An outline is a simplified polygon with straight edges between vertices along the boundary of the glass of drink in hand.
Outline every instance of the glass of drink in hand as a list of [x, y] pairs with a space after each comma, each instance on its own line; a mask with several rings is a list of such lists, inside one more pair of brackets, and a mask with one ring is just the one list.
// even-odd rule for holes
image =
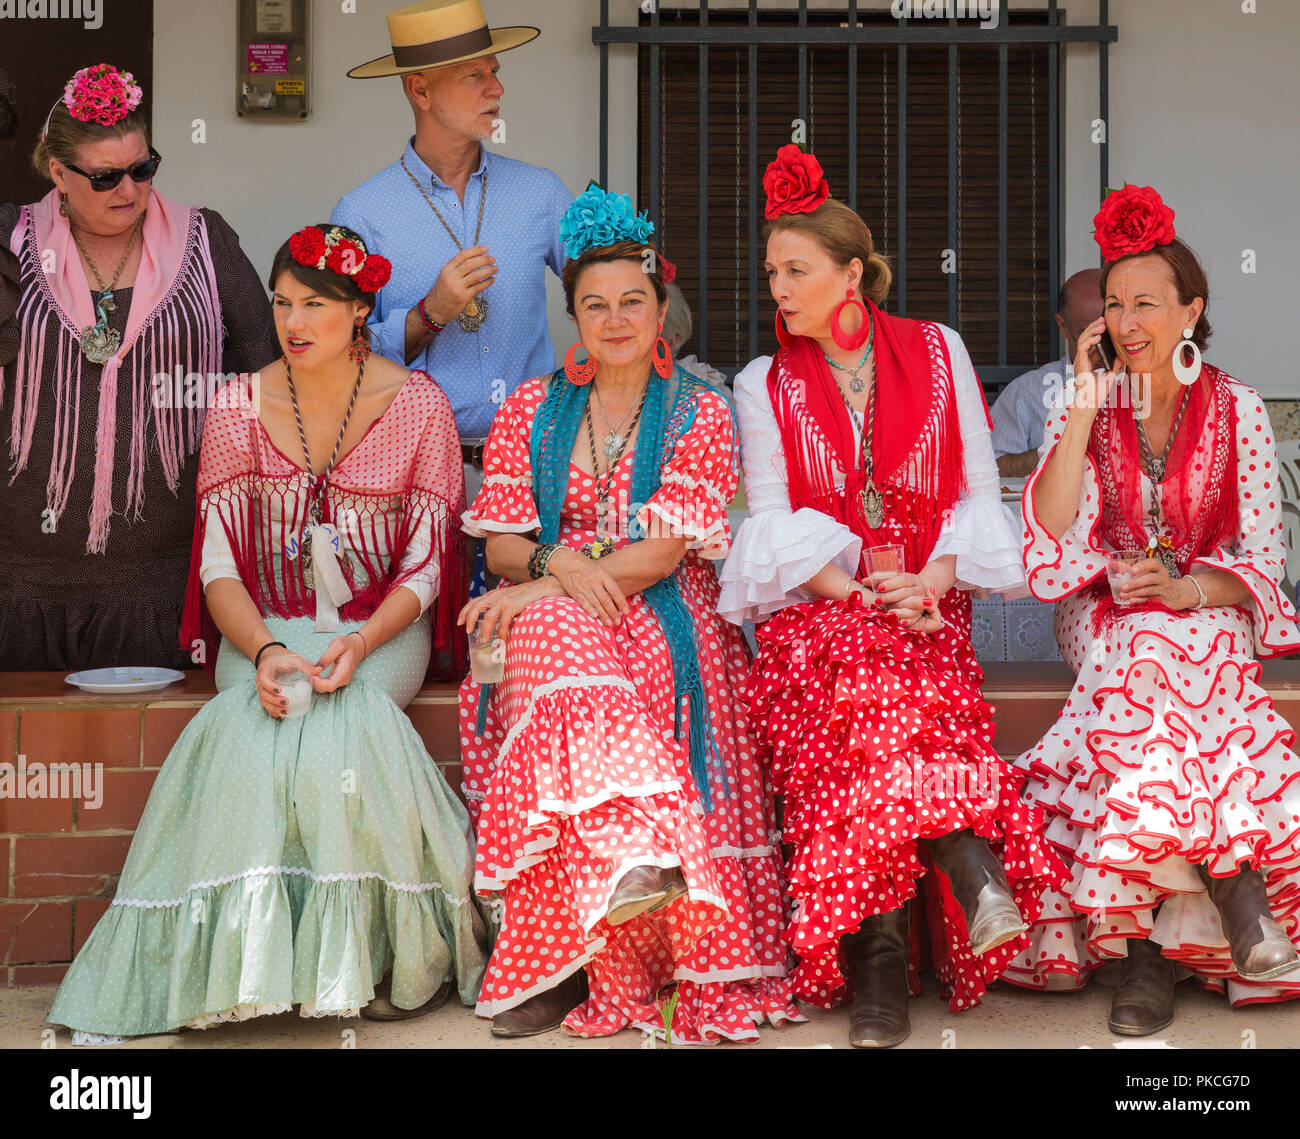
[[478, 625], [468, 631], [471, 675], [475, 684], [494, 684], [503, 680], [506, 651], [503, 639], [497, 635], [487, 642], [480, 641], [478, 634]]
[[880, 583], [905, 572], [904, 547], [900, 544], [888, 544], [869, 548], [866, 552], [869, 575], [869, 583], [872, 589], [878, 589]]
[[284, 719], [291, 720], [306, 715], [310, 708], [313, 696], [313, 690], [310, 677], [294, 665], [287, 664], [275, 673], [275, 683], [281, 689], [281, 694], [289, 703]]
[[1121, 594], [1121, 589], [1133, 573], [1133, 567], [1148, 556], [1144, 550], [1108, 551], [1107, 560], [1107, 578], [1114, 602], [1119, 605], [1130, 605], [1135, 603], [1135, 599], [1127, 599]]

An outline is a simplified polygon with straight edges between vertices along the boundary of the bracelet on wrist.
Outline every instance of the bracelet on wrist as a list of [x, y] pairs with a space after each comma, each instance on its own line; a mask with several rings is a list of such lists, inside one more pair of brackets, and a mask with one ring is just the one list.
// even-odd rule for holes
[[363, 633], [359, 630], [355, 630], [347, 634], [359, 636], [363, 643], [363, 658], [368, 656], [368, 643]]
[[432, 320], [428, 315], [425, 308], [425, 299], [421, 298], [417, 304], [417, 312], [423, 324], [435, 337], [445, 330], [445, 325]]
[[528, 567], [530, 579], [538, 580], [547, 576], [549, 563], [555, 552], [560, 548], [558, 544], [543, 544], [537, 546], [530, 557]]
[[260, 666], [260, 661], [261, 657], [266, 650], [272, 647], [277, 647], [289, 648], [283, 642], [275, 641], [271, 641], [262, 646], [258, 651], [254, 658], [255, 670]]
[[1207, 604], [1207, 596], [1200, 584], [1196, 579], [1196, 576], [1189, 574], [1188, 578], [1192, 583], [1196, 589], [1198, 594], [1198, 600], [1194, 608], [1199, 610]]

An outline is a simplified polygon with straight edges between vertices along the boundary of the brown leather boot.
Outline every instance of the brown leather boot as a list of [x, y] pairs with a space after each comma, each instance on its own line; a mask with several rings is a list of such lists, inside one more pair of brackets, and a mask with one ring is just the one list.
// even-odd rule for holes
[[947, 875], [954, 895], [966, 917], [973, 953], [979, 956], [1015, 938], [1028, 929], [1011, 895], [1004, 869], [986, 841], [967, 828], [948, 835], [928, 840], [929, 848], [937, 867]]
[[536, 995], [516, 1007], [497, 1014], [492, 1020], [491, 1034], [498, 1037], [527, 1037], [547, 1032], [560, 1027], [565, 1017], [585, 999], [588, 993], [585, 970], [580, 970], [555, 986]]
[[849, 1037], [851, 1046], [865, 1048], [888, 1048], [900, 1043], [910, 1035], [908, 973], [908, 948], [909, 910], [907, 904], [901, 909], [863, 920], [858, 931], [844, 937], [849, 977], [853, 985]]
[[1174, 1016], [1175, 982], [1174, 964], [1162, 955], [1160, 945], [1152, 940], [1131, 938], [1127, 940], [1128, 953], [1121, 966], [1121, 979], [1113, 995], [1109, 1023], [1110, 1031], [1120, 1035], [1142, 1036], [1157, 1032], [1170, 1024]]
[[437, 1010], [446, 1003], [452, 991], [452, 981], [446, 981], [424, 1004], [412, 1009], [405, 1009], [392, 1004], [390, 981], [386, 979], [377, 985], [374, 998], [366, 1005], [361, 1007], [361, 1016], [366, 1019], [380, 1021], [396, 1021], [414, 1018]]
[[1196, 867], [1207, 886], [1207, 891], [1219, 914], [1224, 934], [1229, 942], [1233, 964], [1243, 979], [1255, 981], [1267, 980], [1300, 966], [1300, 956], [1280, 925], [1271, 914], [1263, 878], [1259, 871], [1243, 867], [1231, 877], [1212, 877], [1203, 864]]
[[679, 867], [661, 868], [653, 866], [638, 866], [627, 872], [620, 880], [608, 904], [606, 918], [609, 925], [618, 926], [641, 914], [655, 911], [669, 904], [686, 892], [687, 886]]

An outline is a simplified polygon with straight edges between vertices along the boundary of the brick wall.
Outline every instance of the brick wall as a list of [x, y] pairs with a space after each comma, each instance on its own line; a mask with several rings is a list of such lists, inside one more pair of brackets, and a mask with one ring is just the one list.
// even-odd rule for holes
[[[133, 704], [79, 693], [65, 685], [62, 674], [0, 674], [0, 763], [14, 764], [20, 754], [29, 762], [103, 763], [102, 806], [90, 810], [82, 798], [0, 799], [0, 986], [45, 985], [57, 983], [113, 897], [130, 842], [154, 779], [181, 730], [215, 692], [205, 674], [194, 674], [149, 700]], [[1008, 758], [1031, 747], [1054, 722], [1073, 682], [1072, 673], [1060, 662], [1018, 662], [986, 664], [985, 696], [997, 709], [996, 748]], [[459, 795], [461, 778], [454, 687], [430, 685], [406, 711], [450, 786]], [[1281, 714], [1300, 730], [1300, 660], [1265, 663], [1263, 680]]]
[[[0, 763], [16, 766], [21, 755], [28, 763], [102, 763], [99, 808], [88, 806], [83, 787], [81, 797], [18, 798], [0, 795], [0, 987], [56, 984], [113, 897], [130, 842], [157, 774], [179, 734], [214, 692], [206, 675], [197, 675], [135, 704], [80, 693], [64, 684], [63, 674], [0, 674]], [[407, 711], [450, 786], [460, 795], [460, 769], [454, 688], [430, 686]]]

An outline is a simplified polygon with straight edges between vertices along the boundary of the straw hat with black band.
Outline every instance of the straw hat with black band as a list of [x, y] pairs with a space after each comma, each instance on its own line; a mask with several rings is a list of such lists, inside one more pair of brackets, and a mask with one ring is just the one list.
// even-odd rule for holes
[[541, 30], [533, 27], [489, 28], [480, 0], [426, 0], [391, 12], [387, 18], [392, 53], [354, 68], [347, 73], [349, 77], [362, 79], [400, 75], [452, 65], [503, 52], [526, 44], [538, 36]]

